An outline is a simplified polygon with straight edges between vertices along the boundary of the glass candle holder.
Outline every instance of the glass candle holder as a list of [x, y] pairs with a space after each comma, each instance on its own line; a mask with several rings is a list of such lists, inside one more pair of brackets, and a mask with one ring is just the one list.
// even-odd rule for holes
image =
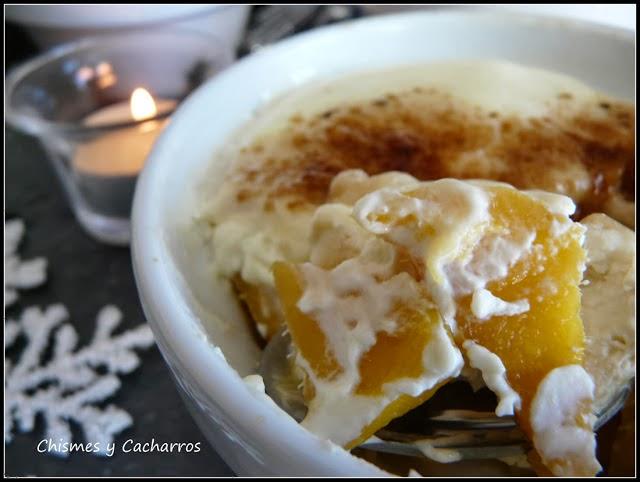
[[184, 30], [165, 28], [85, 39], [56, 48], [18, 67], [8, 75], [6, 85], [6, 120], [14, 127], [39, 139], [52, 162], [78, 221], [91, 236], [108, 244], [127, 245], [130, 238], [130, 211], [137, 177], [155, 140], [170, 119], [171, 114], [182, 100], [205, 80], [231, 63], [233, 57], [229, 48], [212, 36]]

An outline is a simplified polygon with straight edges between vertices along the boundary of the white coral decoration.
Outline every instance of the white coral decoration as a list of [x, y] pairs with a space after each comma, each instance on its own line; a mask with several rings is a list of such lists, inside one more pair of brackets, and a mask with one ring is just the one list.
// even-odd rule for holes
[[[5, 357], [5, 442], [10, 442], [15, 427], [23, 432], [33, 431], [36, 415], [41, 414], [46, 424], [46, 437], [61, 447], [65, 443], [71, 443], [72, 435], [69, 422], [73, 421], [83, 430], [86, 442], [97, 444], [101, 450], [95, 454], [105, 455], [107, 445], [113, 441], [113, 437], [132, 424], [132, 418], [127, 412], [112, 405], [102, 408], [95, 405], [113, 395], [120, 388], [120, 381], [117, 375], [129, 373], [139, 365], [139, 359], [133, 349], [147, 348], [153, 344], [153, 335], [146, 324], [126, 332], [113, 336], [113, 332], [120, 322], [122, 314], [115, 306], [106, 306], [98, 314], [96, 327], [92, 341], [86, 347], [74, 352], [77, 344], [77, 333], [71, 324], [63, 323], [68, 317], [68, 312], [62, 304], [55, 304], [43, 311], [36, 307], [26, 308], [18, 321], [8, 320], [5, 325], [5, 352], [22, 336], [27, 341], [15, 366]], [[50, 342], [52, 338], [51, 359], [46, 362], [42, 360]], [[61, 451], [55, 455], [67, 456], [67, 452]]]
[[44, 282], [46, 275], [46, 260], [43, 258], [37, 258], [27, 261], [22, 261], [16, 253], [25, 229], [23, 221], [19, 219], [15, 219], [5, 223], [5, 246], [4, 251], [5, 262], [4, 285], [4, 307], [11, 305], [18, 297], [17, 289], [23, 289], [37, 286]]

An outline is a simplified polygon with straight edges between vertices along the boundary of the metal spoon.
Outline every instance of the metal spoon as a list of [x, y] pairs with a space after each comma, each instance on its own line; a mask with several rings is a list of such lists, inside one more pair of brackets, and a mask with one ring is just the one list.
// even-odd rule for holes
[[[444, 410], [430, 415], [420, 424], [422, 433], [412, 433], [402, 432], [385, 427], [377, 432], [375, 436], [358, 447], [379, 452], [426, 457], [420, 446], [426, 444], [436, 449], [447, 449], [457, 451], [460, 459], [489, 459], [506, 457], [526, 453], [531, 445], [518, 427], [514, 417], [497, 417], [494, 412], [485, 412], [469, 410]], [[307, 409], [300, 387], [300, 380], [295, 376], [290, 351], [291, 342], [288, 334], [282, 328], [270, 341], [264, 349], [258, 373], [263, 377], [266, 392], [277, 405], [299, 422], [304, 419]], [[598, 415], [594, 430], [597, 430], [612, 418], [623, 406], [630, 391], [628, 384], [618, 393]]]

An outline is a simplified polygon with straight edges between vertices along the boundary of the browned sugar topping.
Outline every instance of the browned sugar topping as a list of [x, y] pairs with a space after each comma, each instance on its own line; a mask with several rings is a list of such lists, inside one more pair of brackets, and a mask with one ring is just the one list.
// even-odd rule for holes
[[270, 209], [274, 198], [287, 196], [291, 208], [309, 203], [316, 205], [325, 201], [331, 180], [342, 170], [359, 168], [371, 175], [392, 170], [404, 171], [422, 180], [430, 180], [444, 177], [493, 179], [506, 182], [523, 189], [541, 189], [570, 195], [578, 205], [578, 218], [603, 209], [604, 202], [615, 192], [622, 192], [628, 200], [635, 200], [635, 119], [633, 106], [613, 101], [575, 107], [570, 93], [561, 93], [546, 117], [522, 119], [468, 107], [435, 90], [418, 88], [402, 94], [393, 94], [365, 103], [334, 108], [310, 118], [293, 117], [286, 130], [243, 149], [236, 165], [235, 179], [243, 187], [237, 191], [237, 201], [246, 201], [259, 193], [266, 194], [264, 209]]

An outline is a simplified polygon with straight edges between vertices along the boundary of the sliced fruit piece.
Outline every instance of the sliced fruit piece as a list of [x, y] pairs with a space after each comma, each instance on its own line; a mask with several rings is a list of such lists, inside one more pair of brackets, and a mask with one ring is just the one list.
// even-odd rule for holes
[[[443, 180], [408, 189], [375, 193], [360, 200], [355, 206], [356, 217], [363, 227], [421, 258], [426, 270], [425, 284], [438, 303], [441, 311], [456, 329], [455, 338], [459, 346], [469, 339], [498, 356], [504, 365], [508, 382], [521, 398], [522, 408], [517, 415], [520, 424], [536, 445], [549, 442], [553, 437], [538, 437], [531, 422], [531, 404], [543, 380], [555, 369], [582, 364], [585, 342], [584, 330], [580, 315], [580, 284], [585, 263], [585, 252], [582, 247], [584, 228], [568, 218], [573, 204], [559, 196], [545, 193], [525, 193], [497, 183], [470, 182], [469, 193], [480, 187], [489, 196], [488, 216], [469, 216], [476, 201], [484, 196], [454, 196], [464, 191], [461, 181]], [[597, 467], [592, 443], [585, 444], [561, 460], [550, 460], [548, 447], [537, 447], [545, 464], [557, 474], [594, 474]], [[588, 429], [589, 440], [594, 440], [591, 426], [592, 398], [578, 399], [574, 420], [564, 421], [578, 430]], [[509, 252], [513, 246], [522, 247], [515, 258], [506, 260], [500, 270], [484, 262]], [[485, 293], [485, 299], [494, 303], [481, 311], [474, 300], [474, 293]], [[478, 277], [484, 273], [488, 278], [478, 286]], [[568, 381], [563, 390], [572, 390]]]
[[522, 409], [518, 416], [525, 431], [532, 435], [529, 411], [531, 402], [541, 381], [553, 368], [581, 363], [585, 344], [583, 326], [580, 317], [580, 283], [585, 260], [585, 253], [581, 245], [581, 238], [584, 230], [577, 224], [566, 225], [563, 232], [557, 232], [558, 218], [542, 203], [513, 189], [494, 188], [490, 210], [492, 217], [492, 230], [508, 230], [512, 233], [535, 230], [536, 236], [531, 251], [512, 266], [505, 278], [488, 283], [486, 289], [499, 299], [511, 302], [528, 300], [529, 310], [523, 313], [509, 316], [496, 315], [481, 321], [475, 316], [471, 307], [472, 294], [457, 298], [457, 314], [458, 332], [455, 337], [460, 343], [469, 339], [495, 353], [502, 361], [506, 369], [509, 383], [522, 399]]
[[286, 262], [275, 262], [273, 268], [275, 283], [284, 310], [286, 323], [294, 344], [297, 349], [308, 362], [312, 371], [320, 378], [329, 380], [342, 372], [342, 368], [333, 355], [324, 333], [313, 319], [298, 309], [297, 304], [303, 294], [304, 286], [300, 275], [294, 265]]
[[372, 436], [379, 430], [385, 426], [394, 419], [403, 415], [430, 399], [436, 393], [438, 389], [449, 381], [448, 379], [440, 383], [433, 388], [425, 391], [420, 395], [416, 397], [405, 395], [400, 396], [386, 406], [378, 416], [370, 423], [362, 429], [360, 436], [346, 444], [345, 448], [350, 450], [362, 444]]
[[270, 287], [247, 283], [238, 275], [233, 278], [233, 285], [239, 297], [246, 305], [261, 337], [268, 341], [276, 333], [283, 323], [280, 305], [272, 287]]
[[[494, 353], [503, 361], [510, 385], [521, 397], [522, 407], [517, 416], [520, 425], [531, 438], [545, 465], [556, 475], [595, 475], [600, 468], [595, 458], [595, 442], [591, 420], [593, 393], [575, 401], [572, 419], [563, 419], [563, 424], [552, 427], [542, 436], [540, 427], [532, 424], [533, 418], [531, 408], [542, 384], [553, 371], [560, 378], [567, 366], [579, 366], [583, 360], [585, 341], [583, 325], [580, 315], [580, 285], [585, 261], [585, 252], [582, 246], [583, 228], [575, 223], [561, 227], [561, 220], [543, 204], [522, 193], [510, 189], [494, 188], [491, 207], [492, 229], [508, 230], [512, 233], [534, 230], [536, 235], [531, 252], [511, 267], [505, 278], [488, 283], [486, 289], [494, 296], [507, 302], [528, 301], [529, 309], [523, 313], [508, 316], [496, 315], [481, 321], [473, 314], [471, 294], [457, 299], [458, 310], [456, 318], [459, 330], [456, 337], [459, 342], [470, 339]], [[556, 457], [548, 445], [558, 442], [565, 426], [583, 435], [573, 443], [585, 444]], [[569, 378], [559, 390], [569, 392], [575, 389], [575, 384]]]
[[[352, 448], [362, 443], [390, 421], [421, 404], [433, 395], [439, 386], [447, 381], [459, 371], [462, 361], [436, 310], [426, 300], [415, 299], [412, 306], [395, 306], [389, 316], [398, 327], [392, 333], [377, 331], [373, 345], [360, 357], [357, 369], [358, 379], [347, 395], [372, 412], [366, 422], [344, 439], [344, 434], [327, 435], [347, 448]], [[317, 405], [325, 402], [317, 394], [312, 380], [323, 384], [322, 390], [326, 388], [325, 382], [338, 381], [346, 370], [338, 361], [322, 329], [314, 318], [302, 312], [298, 306], [306, 287], [303, 275], [295, 265], [278, 261], [273, 268], [276, 286], [284, 309], [285, 319], [295, 347], [311, 372], [304, 382], [313, 386], [305, 391], [311, 413]], [[435, 353], [440, 347], [440, 343], [457, 353], [458, 359], [453, 361], [453, 370], [449, 359], [438, 363], [425, 370], [425, 350], [432, 349]], [[394, 381], [410, 385], [413, 381], [427, 388], [413, 395], [403, 394], [401, 389], [394, 386]], [[349, 416], [349, 410], [331, 414], [334, 419]], [[350, 401], [345, 398], [343, 402], [346, 406]], [[343, 424], [350, 424], [349, 420], [344, 419]], [[324, 407], [317, 407], [318, 412]]]
[[[375, 396], [384, 395], [386, 385], [402, 379], [419, 379], [425, 375], [425, 351], [430, 349], [429, 344], [435, 337], [433, 331], [443, 327], [442, 320], [435, 309], [414, 310], [405, 307], [398, 310], [396, 314], [402, 327], [393, 334], [378, 332], [375, 343], [361, 359], [359, 365], [360, 381], [355, 391], [356, 395]], [[359, 437], [347, 444], [345, 448], [352, 448], [362, 443], [392, 420], [404, 414], [425, 402], [435, 394], [438, 388], [451, 379], [447, 377], [434, 386], [417, 396], [401, 395], [387, 405], [384, 409], [369, 425], [365, 427]], [[434, 345], [432, 351], [438, 350]], [[436, 371], [436, 366], [430, 367]]]

